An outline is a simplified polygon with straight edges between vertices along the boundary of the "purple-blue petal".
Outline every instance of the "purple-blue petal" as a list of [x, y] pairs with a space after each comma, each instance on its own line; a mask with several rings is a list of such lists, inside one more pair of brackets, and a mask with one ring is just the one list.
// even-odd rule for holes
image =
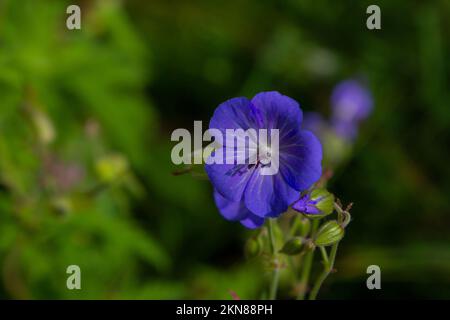
[[254, 214], [261, 217], [276, 217], [287, 210], [288, 206], [298, 197], [298, 192], [292, 188], [285, 182], [280, 174], [272, 175], [263, 175], [259, 174], [260, 169], [257, 169], [248, 182], [247, 185], [244, 196], [245, 205]]
[[243, 226], [250, 229], [255, 229], [263, 225], [265, 221], [265, 219], [252, 214], [247, 217], [247, 218], [240, 221]]
[[217, 208], [218, 206], [219, 211], [224, 218], [231, 221], [237, 221], [245, 219], [250, 215], [252, 215], [250, 211], [247, 209], [242, 201], [232, 202], [220, 195], [220, 193], [216, 190], [214, 190], [214, 198]]
[[297, 201], [292, 205], [292, 209], [303, 213], [314, 214], [319, 214], [322, 212], [315, 206], [315, 202], [310, 200], [310, 194], [307, 194], [303, 196]]
[[221, 214], [226, 220], [233, 221], [240, 221], [242, 225], [250, 229], [254, 229], [259, 227], [264, 224], [265, 219], [257, 216], [253, 214], [247, 209], [242, 201], [234, 202], [230, 201], [223, 197], [214, 189], [214, 196], [215, 202]]
[[297, 101], [291, 98], [274, 91], [262, 92], [254, 96], [251, 101], [261, 112], [264, 120], [264, 128], [270, 129], [271, 128], [275, 128], [280, 130], [280, 139], [294, 131], [299, 130], [302, 122], [302, 112]]
[[280, 171], [286, 182], [293, 188], [298, 191], [303, 191], [311, 187], [320, 177], [322, 173], [322, 168], [321, 164], [322, 158], [322, 147], [320, 142], [316, 136], [311, 132], [306, 130], [301, 130], [296, 138], [288, 143], [280, 145]]
[[[213, 163], [205, 165], [205, 170], [213, 186], [222, 196], [231, 201], [239, 201], [242, 199], [243, 193], [252, 174], [253, 171], [247, 170], [247, 165], [226, 164], [226, 163], [221, 164]], [[222, 150], [226, 151], [230, 149], [223, 147]]]
[[218, 129], [222, 132], [225, 143], [226, 129], [241, 129], [246, 130], [250, 128], [257, 128], [261, 116], [258, 110], [255, 109], [250, 100], [244, 97], [239, 97], [228, 100], [218, 106], [215, 111], [210, 121], [209, 128], [212, 129]]

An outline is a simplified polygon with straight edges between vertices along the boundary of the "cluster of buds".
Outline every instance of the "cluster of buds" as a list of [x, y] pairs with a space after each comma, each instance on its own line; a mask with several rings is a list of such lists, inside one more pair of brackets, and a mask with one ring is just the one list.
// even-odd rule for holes
[[[295, 255], [301, 253], [304, 248], [309, 249], [316, 247], [324, 247], [333, 245], [341, 241], [345, 233], [345, 228], [350, 221], [349, 206], [344, 210], [339, 201], [335, 201], [334, 195], [323, 188], [318, 188], [301, 195], [303, 196], [290, 207], [296, 212], [301, 214], [294, 216], [291, 230], [294, 235], [286, 241], [280, 252], [289, 255]], [[338, 219], [324, 220], [336, 210]], [[311, 224], [316, 224], [316, 230], [311, 230]], [[318, 226], [318, 220], [324, 221], [322, 225]]]
[[[301, 269], [301, 277], [296, 285], [296, 291], [299, 299], [305, 298], [306, 294], [310, 289], [309, 299], [315, 299], [323, 281], [334, 269], [334, 263], [338, 245], [345, 235], [345, 230], [351, 219], [350, 212], [351, 204], [344, 209], [340, 201], [331, 193], [324, 188], [318, 187], [302, 194], [299, 199], [290, 206], [290, 224], [276, 223], [273, 227], [276, 245], [279, 249], [272, 258], [277, 260], [279, 268], [285, 266], [294, 268], [294, 275]], [[249, 256], [261, 255], [265, 250], [268, 239], [267, 233], [264, 229], [248, 241], [246, 251]], [[322, 260], [323, 270], [315, 284], [310, 286], [309, 277], [313, 262], [315, 249], [320, 249]]]

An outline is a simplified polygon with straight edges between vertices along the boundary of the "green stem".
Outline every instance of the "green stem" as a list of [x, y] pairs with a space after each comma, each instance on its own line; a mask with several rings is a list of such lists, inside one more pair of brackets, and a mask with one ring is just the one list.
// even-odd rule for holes
[[309, 300], [315, 300], [320, 289], [323, 283], [329, 275], [333, 269], [337, 252], [338, 247], [338, 243], [335, 243], [332, 247], [329, 260], [328, 261], [324, 261], [324, 269], [322, 273], [320, 274], [315, 283], [309, 297]]
[[319, 247], [322, 255], [323, 260], [325, 265], [329, 265], [329, 261], [327, 253], [325, 247]]
[[272, 256], [274, 259], [273, 264], [274, 262], [274, 268], [272, 276], [272, 280], [271, 282], [269, 299], [271, 300], [275, 300], [276, 298], [277, 291], [279, 279], [279, 274], [278, 261], [276, 255], [275, 243], [273, 231], [273, 223], [272, 219], [268, 219], [268, 226], [269, 240], [270, 248]]
[[299, 293], [297, 297], [298, 300], [304, 300], [306, 293], [309, 277], [313, 259], [314, 251], [314, 249], [312, 249], [306, 254], [300, 280]]
[[[297, 298], [297, 300], [304, 300], [306, 293], [308, 285], [314, 254], [314, 248], [311, 249], [306, 253], [300, 279], [299, 288], [299, 292]], [[318, 225], [319, 221], [317, 220], [313, 220], [311, 235], [312, 237], [316, 232]]]
[[[294, 279], [296, 283], [298, 279], [298, 274], [296, 264], [294, 259], [293, 256], [289, 256], [288, 259], [289, 264], [291, 269], [292, 269], [294, 275]], [[290, 239], [294, 237], [295, 236], [296, 228], [300, 220], [296, 218], [290, 229], [287, 238]]]

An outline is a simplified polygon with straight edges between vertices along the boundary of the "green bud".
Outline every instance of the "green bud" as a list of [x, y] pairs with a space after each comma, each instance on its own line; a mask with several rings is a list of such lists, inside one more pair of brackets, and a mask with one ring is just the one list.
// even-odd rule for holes
[[334, 209], [334, 195], [329, 192], [323, 188], [318, 188], [304, 195], [296, 202], [292, 205], [292, 209], [293, 209], [305, 215], [309, 218], [321, 218], [328, 215], [332, 213]]
[[303, 237], [307, 237], [311, 229], [311, 222], [310, 220], [299, 215], [296, 215], [293, 220], [292, 229], [292, 235], [295, 235]]
[[283, 247], [280, 251], [280, 253], [283, 253], [289, 255], [294, 255], [299, 254], [302, 248], [303, 240], [301, 237], [295, 237], [293, 238], [292, 238], [285, 243]]
[[246, 257], [250, 258], [258, 256], [262, 253], [263, 249], [263, 245], [261, 237], [257, 236], [258, 237], [253, 237], [248, 240], [245, 246], [245, 253]]
[[340, 241], [344, 235], [344, 230], [340, 224], [336, 220], [332, 220], [325, 223], [319, 230], [315, 238], [314, 243], [317, 246], [328, 246]]
[[314, 200], [318, 200], [316, 207], [324, 214], [322, 215], [327, 215], [332, 213], [334, 209], [334, 195], [326, 190], [327, 189], [316, 189], [312, 191], [311, 195], [311, 199]]

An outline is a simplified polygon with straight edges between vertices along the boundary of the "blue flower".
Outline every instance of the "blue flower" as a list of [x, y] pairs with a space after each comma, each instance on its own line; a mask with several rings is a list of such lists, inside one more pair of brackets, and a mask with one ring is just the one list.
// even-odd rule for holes
[[370, 115], [373, 105], [373, 99], [369, 90], [359, 81], [350, 79], [351, 80], [346, 80], [338, 84], [334, 89], [331, 96], [332, 118], [343, 121], [361, 121], [365, 119]]
[[340, 136], [347, 139], [352, 140], [356, 137], [359, 124], [369, 116], [372, 111], [373, 105], [373, 99], [369, 90], [360, 82], [356, 80], [350, 79], [339, 83], [334, 89], [331, 98], [332, 115], [331, 118], [331, 125], [335, 132]]
[[[259, 159], [256, 165], [228, 164], [229, 162], [222, 164], [216, 163], [206, 164], [205, 169], [214, 188], [214, 199], [221, 214], [228, 220], [239, 221], [248, 228], [256, 228], [262, 225], [266, 218], [274, 218], [286, 211], [289, 205], [299, 198], [299, 193], [307, 189], [321, 177], [322, 146], [314, 134], [301, 128], [302, 120], [302, 113], [298, 103], [294, 100], [277, 92], [263, 92], [258, 94], [250, 100], [244, 97], [231, 99], [218, 106], [210, 122], [210, 129], [217, 129], [226, 137], [226, 129], [253, 129], [257, 131], [261, 129], [279, 129], [278, 172], [271, 175], [262, 174], [265, 165], [259, 165]], [[220, 151], [227, 154], [227, 143], [224, 142]], [[236, 148], [231, 153], [236, 158]], [[216, 150], [211, 156], [215, 155]]]

